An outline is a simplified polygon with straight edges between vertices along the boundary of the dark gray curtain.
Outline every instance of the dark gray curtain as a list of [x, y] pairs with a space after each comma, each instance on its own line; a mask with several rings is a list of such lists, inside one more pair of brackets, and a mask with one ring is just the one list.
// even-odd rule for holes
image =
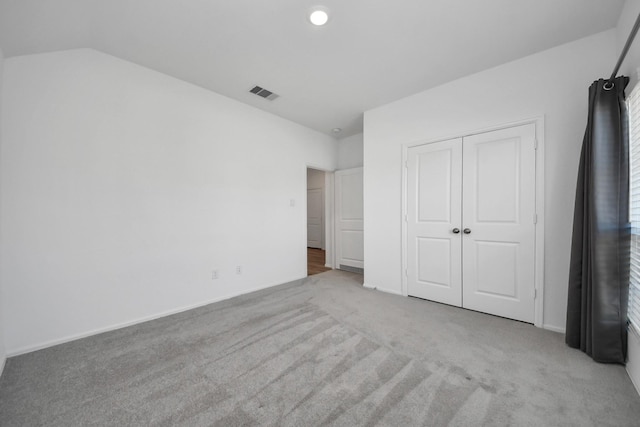
[[630, 79], [622, 75], [611, 82], [601, 79], [593, 83], [589, 89], [589, 116], [582, 149], [577, 183], [571, 253], [566, 332], [566, 342], [569, 346], [580, 349], [599, 362], [624, 364], [626, 359], [627, 339], [626, 319], [628, 291], [630, 227], [628, 217], [629, 172], [628, 161], [628, 125], [624, 91]]

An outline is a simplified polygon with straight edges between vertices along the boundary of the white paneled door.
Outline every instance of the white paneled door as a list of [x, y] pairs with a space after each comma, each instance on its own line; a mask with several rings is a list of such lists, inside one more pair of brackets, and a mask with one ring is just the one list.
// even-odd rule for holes
[[467, 308], [532, 323], [534, 319], [535, 213], [535, 124], [521, 126], [472, 136], [464, 139], [463, 152], [463, 190], [464, 194], [463, 213], [463, 305]]
[[535, 124], [529, 124], [411, 148], [408, 150], [407, 175], [407, 227], [408, 245], [407, 276], [408, 294], [419, 297], [527, 322], [534, 322], [535, 218]]
[[410, 295], [452, 305], [462, 306], [461, 243], [460, 235], [453, 232], [462, 226], [461, 218], [462, 196], [462, 138], [413, 147], [409, 150], [408, 165], [407, 199], [408, 209], [407, 213], [409, 244], [407, 270]]
[[358, 168], [335, 171], [336, 243], [336, 264], [338, 268], [344, 266], [362, 269], [364, 265], [363, 213], [363, 168]]
[[324, 214], [323, 191], [322, 189], [313, 189], [307, 191], [307, 247], [312, 248], [323, 248], [324, 224], [323, 218]]

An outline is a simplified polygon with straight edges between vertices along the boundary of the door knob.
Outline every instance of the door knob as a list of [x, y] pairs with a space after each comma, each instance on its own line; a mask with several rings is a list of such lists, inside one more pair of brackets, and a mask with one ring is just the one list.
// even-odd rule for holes
[[459, 228], [455, 228], [451, 231], [455, 234], [459, 234], [460, 233], [460, 229]]
[[471, 232], [472, 231], [468, 228], [465, 228], [463, 231], [464, 234], [470, 234]]

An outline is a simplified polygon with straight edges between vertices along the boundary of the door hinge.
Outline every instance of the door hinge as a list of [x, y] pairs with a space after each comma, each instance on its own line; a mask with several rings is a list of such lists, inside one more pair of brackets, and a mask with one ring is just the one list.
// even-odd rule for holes
[[407, 168], [408, 168], [408, 161], [405, 161], [404, 163], [404, 167]]
[[534, 300], [537, 299], [537, 289], [534, 289], [534, 293], [533, 291], [534, 295]]
[[538, 140], [536, 139], [534, 139], [534, 150], [537, 150], [538, 146]]
[[534, 213], [533, 218], [533, 223], [536, 224], [537, 224], [538, 218], [537, 213]]
[[405, 276], [409, 277], [408, 276], [408, 270], [406, 267], [404, 271], [405, 272]]
[[405, 213], [404, 217], [404, 221], [407, 222], [408, 222], [408, 217]]

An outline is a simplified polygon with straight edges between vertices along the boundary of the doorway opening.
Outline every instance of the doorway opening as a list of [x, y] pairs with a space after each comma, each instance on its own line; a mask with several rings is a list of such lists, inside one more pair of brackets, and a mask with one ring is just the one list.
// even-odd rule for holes
[[327, 216], [326, 212], [328, 207], [327, 198], [327, 175], [325, 171], [311, 168], [307, 168], [307, 275], [309, 276], [331, 270], [330, 263], [327, 259]]

